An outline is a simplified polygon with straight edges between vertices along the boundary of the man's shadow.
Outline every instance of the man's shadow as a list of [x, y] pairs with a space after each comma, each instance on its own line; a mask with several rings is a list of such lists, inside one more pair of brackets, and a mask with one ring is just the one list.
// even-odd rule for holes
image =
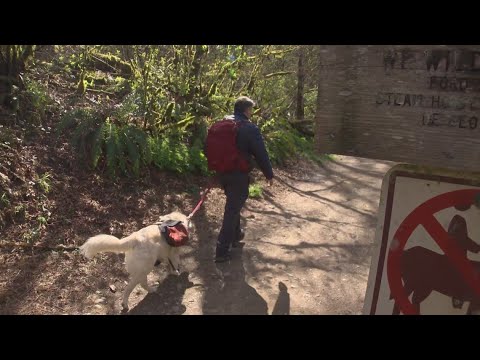
[[290, 315], [290, 295], [289, 295], [287, 286], [282, 282], [279, 282], [279, 294], [276, 302], [272, 311], [272, 315]]
[[268, 315], [268, 307], [267, 303], [258, 293], [255, 289], [246, 283], [245, 278], [245, 271], [242, 258], [243, 249], [239, 248], [234, 250], [233, 258], [229, 262], [216, 264], [217, 272], [216, 280], [209, 286], [203, 302], [203, 315]]
[[150, 293], [126, 314], [131, 315], [181, 315], [186, 311], [186, 307], [181, 303], [186, 290], [194, 285], [188, 278], [188, 273], [183, 271], [179, 276], [169, 275], [162, 281], [155, 292], [156, 293]]

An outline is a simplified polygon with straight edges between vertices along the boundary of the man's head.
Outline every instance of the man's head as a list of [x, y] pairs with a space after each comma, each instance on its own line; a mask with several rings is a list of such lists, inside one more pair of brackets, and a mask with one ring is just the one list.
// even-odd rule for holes
[[235, 113], [241, 113], [245, 115], [249, 118], [252, 116], [253, 110], [254, 105], [255, 107], [255, 102], [251, 99], [245, 96], [241, 96], [235, 101], [234, 110]]

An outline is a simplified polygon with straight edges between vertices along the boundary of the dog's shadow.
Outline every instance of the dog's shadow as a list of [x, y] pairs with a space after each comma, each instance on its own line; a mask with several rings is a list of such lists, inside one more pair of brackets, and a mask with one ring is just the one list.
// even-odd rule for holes
[[186, 307], [182, 303], [183, 297], [187, 289], [194, 286], [193, 282], [189, 281], [187, 272], [183, 272], [179, 276], [169, 275], [162, 281], [155, 292], [147, 294], [138, 304], [126, 313], [128, 315], [181, 315], [186, 311]]

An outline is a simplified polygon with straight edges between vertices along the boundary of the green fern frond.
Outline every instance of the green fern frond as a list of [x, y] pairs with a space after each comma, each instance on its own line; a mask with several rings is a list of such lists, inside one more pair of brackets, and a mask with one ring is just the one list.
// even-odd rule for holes
[[106, 156], [107, 166], [108, 170], [111, 175], [115, 175], [116, 171], [117, 158], [116, 153], [117, 147], [116, 142], [117, 144], [117, 139], [116, 126], [111, 123], [107, 125], [106, 149]]
[[68, 113], [61, 117], [61, 118], [59, 122], [56, 127], [55, 132], [57, 136], [64, 132], [65, 130], [70, 129], [76, 127], [78, 118], [71, 113]]
[[92, 166], [95, 170], [96, 166], [97, 168], [98, 162], [103, 152], [103, 147], [105, 140], [105, 136], [107, 127], [106, 123], [103, 123], [95, 132], [95, 134], [93, 138], [92, 159]]
[[128, 155], [128, 159], [132, 167], [133, 173], [137, 176], [139, 175], [140, 165], [140, 154], [137, 145], [135, 137], [132, 133], [128, 127], [123, 134], [125, 135], [123, 137], [124, 139]]
[[127, 148], [127, 137], [124, 130], [117, 126], [115, 132], [116, 130], [116, 143], [115, 141], [116, 148], [116, 152], [117, 162], [120, 169], [124, 175], [128, 173], [127, 168], [126, 158]]

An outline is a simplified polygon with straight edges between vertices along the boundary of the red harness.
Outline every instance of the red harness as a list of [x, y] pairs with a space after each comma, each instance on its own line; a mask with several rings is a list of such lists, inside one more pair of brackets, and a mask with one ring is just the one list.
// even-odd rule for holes
[[[178, 247], [186, 245], [189, 241], [188, 230], [185, 225], [180, 221], [172, 220], [168, 220], [158, 224], [161, 233], [164, 237], [168, 244], [173, 247]], [[188, 215], [187, 219], [190, 220], [197, 211], [198, 211], [205, 200], [207, 195], [211, 189], [215, 180], [214, 178], [207, 188], [203, 193], [200, 200], [192, 212]]]
[[181, 221], [168, 220], [164, 222], [159, 224], [158, 224], [161, 233], [164, 237], [168, 244], [173, 247], [178, 247], [183, 246], [187, 244], [189, 240], [188, 231]]

